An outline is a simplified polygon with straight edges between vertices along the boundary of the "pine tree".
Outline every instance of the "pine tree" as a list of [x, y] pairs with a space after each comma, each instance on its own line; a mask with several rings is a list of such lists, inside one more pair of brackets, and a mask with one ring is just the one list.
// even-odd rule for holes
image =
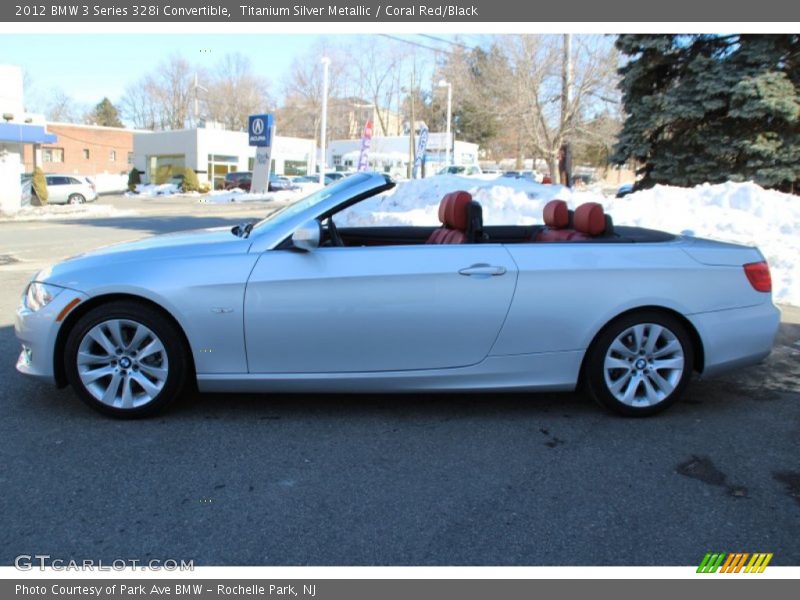
[[123, 124], [120, 119], [118, 111], [111, 101], [105, 96], [94, 108], [88, 117], [94, 124], [109, 127], [123, 127]]
[[657, 183], [688, 186], [708, 182], [753, 180], [761, 186], [795, 191], [800, 180], [800, 78], [798, 60], [800, 53], [800, 35], [620, 35], [617, 40], [617, 48], [632, 59], [621, 69], [623, 101], [627, 116], [612, 160], [620, 164], [632, 159], [639, 164], [640, 187], [648, 187]]

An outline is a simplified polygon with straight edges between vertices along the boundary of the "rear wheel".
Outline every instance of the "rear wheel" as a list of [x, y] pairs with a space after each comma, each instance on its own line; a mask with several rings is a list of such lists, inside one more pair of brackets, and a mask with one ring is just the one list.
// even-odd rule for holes
[[74, 205], [82, 204], [85, 203], [85, 198], [83, 195], [79, 194], [71, 194], [68, 198], [68, 203]]
[[603, 406], [617, 413], [629, 416], [647, 416], [665, 409], [678, 399], [683, 392], [691, 376], [693, 361], [693, 347], [685, 326], [673, 316], [655, 311], [642, 311], [621, 318], [613, 322], [596, 338], [587, 356], [585, 378], [590, 395]]
[[178, 397], [185, 384], [189, 364], [181, 333], [171, 321], [158, 311], [148, 306], [130, 301], [116, 301], [95, 308], [79, 319], [68, 336], [65, 349], [66, 373], [70, 383], [84, 401], [93, 408], [108, 415], [123, 418], [137, 418], [151, 415], [161, 410]]

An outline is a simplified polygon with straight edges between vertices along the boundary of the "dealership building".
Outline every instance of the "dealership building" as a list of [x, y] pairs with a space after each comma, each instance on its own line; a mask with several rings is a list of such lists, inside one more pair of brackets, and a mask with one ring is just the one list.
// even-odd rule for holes
[[[153, 183], [164, 183], [174, 174], [181, 173], [186, 166], [197, 172], [200, 182], [207, 182], [214, 188], [220, 188], [227, 172], [252, 171], [255, 159], [255, 147], [249, 145], [247, 132], [237, 132], [209, 126], [208, 127], [156, 132], [136, 132], [133, 137], [133, 165], [144, 174], [144, 180]], [[283, 175], [304, 175], [313, 173], [316, 168], [316, 148], [314, 140], [293, 137], [275, 136], [272, 151], [272, 165], [271, 172]]]
[[[370, 148], [368, 152], [369, 169], [385, 172], [397, 177], [405, 177], [409, 158], [410, 142], [408, 134], [400, 136], [374, 136], [371, 140]], [[453, 146], [453, 153], [448, 162], [448, 135], [442, 131], [429, 134], [425, 155], [425, 170], [426, 176], [434, 174], [448, 164], [467, 165], [478, 165], [479, 144], [455, 140]], [[361, 140], [357, 139], [331, 140], [327, 152], [327, 164], [329, 168], [344, 171], [354, 170], [357, 168], [361, 145]]]

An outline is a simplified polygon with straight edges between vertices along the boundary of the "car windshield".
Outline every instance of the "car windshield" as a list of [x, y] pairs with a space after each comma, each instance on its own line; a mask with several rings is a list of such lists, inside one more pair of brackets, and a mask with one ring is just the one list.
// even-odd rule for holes
[[292, 218], [298, 214], [318, 204], [331, 196], [356, 186], [367, 180], [370, 176], [364, 173], [360, 173], [339, 180], [335, 183], [325, 187], [296, 202], [289, 205], [284, 208], [273, 213], [254, 225], [253, 229], [259, 229], [263, 227], [272, 227], [280, 224]]

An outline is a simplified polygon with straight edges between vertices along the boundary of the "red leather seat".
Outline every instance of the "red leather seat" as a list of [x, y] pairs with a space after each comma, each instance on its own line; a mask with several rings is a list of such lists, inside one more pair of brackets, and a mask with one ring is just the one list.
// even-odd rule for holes
[[545, 228], [538, 233], [535, 241], [540, 242], [566, 241], [571, 239], [575, 235], [575, 231], [569, 228], [570, 216], [566, 201], [555, 199], [547, 203], [544, 208], [543, 217]]
[[574, 225], [576, 232], [576, 236], [570, 239], [583, 240], [604, 235], [607, 231], [607, 226], [609, 223], [609, 219], [607, 219], [601, 204], [594, 202], [587, 202], [578, 207], [575, 211], [574, 218]]
[[439, 219], [443, 226], [432, 233], [426, 243], [431, 244], [460, 244], [469, 242], [468, 231], [470, 224], [470, 207], [473, 199], [469, 193], [462, 191], [456, 191], [445, 195], [439, 206]]

